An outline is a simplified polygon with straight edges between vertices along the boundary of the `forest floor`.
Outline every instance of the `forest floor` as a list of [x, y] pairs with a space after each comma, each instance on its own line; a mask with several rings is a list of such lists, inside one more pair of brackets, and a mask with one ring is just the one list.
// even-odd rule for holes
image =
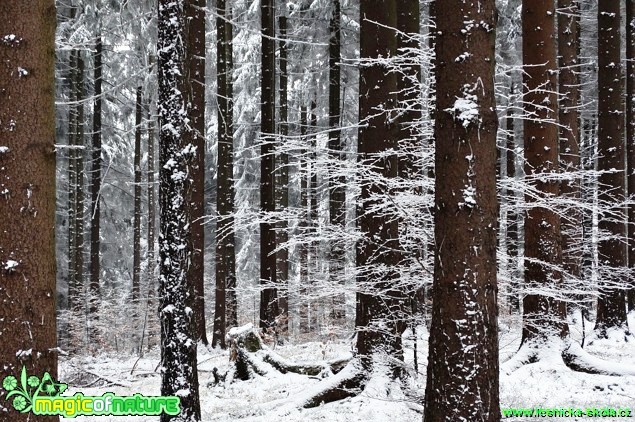
[[[229, 422], [237, 420], [255, 422], [359, 421], [370, 422], [421, 422], [423, 408], [417, 395], [424, 395], [426, 359], [428, 347], [426, 329], [418, 332], [419, 372], [406, 390], [380, 374], [373, 376], [363, 393], [359, 396], [311, 409], [299, 409], [293, 404], [319, 386], [317, 378], [294, 374], [282, 374], [272, 371], [269, 376], [246, 381], [237, 381], [227, 387], [207, 385], [213, 378], [211, 370], [217, 366], [222, 374], [229, 365], [227, 352], [203, 349], [199, 354], [199, 380], [203, 421]], [[635, 376], [608, 376], [574, 372], [557, 359], [546, 359], [524, 366], [510, 374], [501, 373], [500, 380], [501, 408], [629, 408], [635, 412]], [[60, 362], [60, 381], [69, 384], [68, 396], [80, 391], [85, 395], [100, 395], [107, 392], [123, 395], [138, 393], [146, 395], [159, 395], [160, 377], [155, 370], [158, 363], [158, 352], [152, 352], [142, 358], [111, 355], [65, 359]], [[290, 360], [309, 362], [330, 360], [350, 354], [350, 341], [344, 342], [316, 342], [275, 347], [275, 351]], [[623, 337], [591, 342], [593, 324], [587, 321], [584, 349], [593, 355], [616, 364], [635, 364], [635, 336], [625, 342]], [[501, 318], [500, 356], [502, 362], [514, 354], [520, 343], [520, 318]], [[99, 417], [99, 421], [156, 421], [157, 417]], [[582, 340], [580, 318], [570, 321], [572, 339], [578, 342]], [[406, 341], [406, 361], [412, 362], [413, 340]], [[635, 313], [631, 313], [629, 320], [631, 329], [635, 329]], [[610, 418], [607, 420], [635, 420], [635, 414], [631, 418]], [[77, 421], [95, 420], [94, 417], [79, 417]], [[589, 421], [596, 418], [566, 418]], [[509, 420], [531, 420], [518, 417]]]

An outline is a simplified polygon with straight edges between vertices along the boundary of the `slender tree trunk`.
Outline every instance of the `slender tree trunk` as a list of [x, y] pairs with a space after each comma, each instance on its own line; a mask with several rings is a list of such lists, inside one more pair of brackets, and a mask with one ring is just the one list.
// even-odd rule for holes
[[94, 101], [91, 169], [91, 198], [90, 219], [91, 223], [90, 242], [90, 279], [88, 291], [88, 303], [90, 331], [90, 344], [95, 345], [97, 333], [95, 325], [97, 321], [97, 313], [99, 305], [100, 275], [100, 203], [99, 199], [101, 189], [102, 117], [102, 61], [103, 47], [101, 33], [99, 29], [94, 54]]
[[[153, 106], [149, 106], [147, 142], [148, 162], [147, 174], [148, 220], [147, 245], [147, 276], [146, 274], [148, 292], [147, 309], [154, 310], [156, 306], [157, 284], [156, 286], [155, 271], [157, 262], [155, 253], [156, 233], [156, 209], [157, 203], [155, 181], [155, 125], [156, 111]], [[147, 344], [149, 349], [154, 345], [156, 333], [153, 319], [148, 324]]]
[[[556, 81], [557, 67], [555, 35], [555, 13], [554, 2], [550, 0], [524, 0], [522, 5], [523, 51], [523, 76], [525, 116], [532, 116], [524, 120], [525, 175], [535, 177], [540, 174], [547, 175], [558, 171], [558, 142]], [[525, 199], [530, 208], [525, 219], [525, 287], [532, 290], [548, 288], [558, 289], [563, 279], [559, 268], [562, 263], [562, 255], [560, 229], [560, 217], [554, 210], [531, 204], [535, 201], [530, 195]], [[533, 342], [555, 333], [564, 336], [568, 333], [565, 302], [539, 294], [527, 294], [523, 300], [524, 322], [522, 338], [523, 343]], [[536, 190], [546, 196], [559, 194], [558, 182], [535, 179], [531, 182]]]
[[159, 0], [158, 31], [158, 67], [159, 93], [158, 104], [160, 136], [159, 166], [160, 170], [160, 262], [159, 313], [161, 321], [161, 359], [162, 373], [161, 394], [165, 396], [179, 395], [181, 411], [177, 416], [161, 415], [161, 422], [176, 421], [188, 422], [199, 421], [201, 417], [198, 389], [197, 356], [198, 338], [192, 308], [193, 300], [196, 293], [193, 280], [188, 277], [192, 249], [190, 203], [192, 199], [192, 183], [190, 177], [195, 156], [190, 127], [189, 92], [192, 86], [188, 78], [189, 63], [186, 34], [186, 0]]
[[[500, 421], [498, 373], [498, 351], [496, 257], [496, 222], [498, 209], [495, 172], [496, 168], [496, 136], [498, 121], [496, 114], [494, 87], [496, 13], [494, 0], [469, 3], [457, 0], [437, 2], [436, 86], [439, 93], [436, 106], [435, 137], [444, 141], [436, 143], [435, 166], [435, 240], [434, 292], [424, 421], [445, 421], [450, 413], [453, 420]], [[466, 22], [480, 22], [473, 26], [464, 26]]]
[[[510, 279], [509, 306], [510, 313], [519, 313], [520, 309], [520, 304], [518, 288], [520, 284], [518, 280], [520, 276], [518, 272], [518, 241], [519, 243], [518, 229], [517, 200], [515, 190], [509, 189], [507, 193], [507, 214], [506, 243], [508, 258], [508, 271]], [[506, 122], [507, 136], [506, 143], [507, 157], [506, 167], [507, 177], [514, 180], [516, 176], [516, 154], [515, 131], [515, 118], [513, 112], [512, 104], [507, 108]], [[510, 82], [509, 94], [510, 102], [514, 95], [514, 83]]]
[[[309, 301], [307, 297], [309, 280], [308, 261], [308, 256], [309, 246], [305, 240], [299, 244], [300, 298], [301, 301], [299, 310], [300, 330], [303, 333], [310, 333], [309, 312]], [[301, 234], [305, 235], [309, 229], [309, 217], [308, 206], [309, 196], [308, 192], [309, 186], [309, 180], [308, 161], [306, 157], [309, 148], [304, 148], [300, 154], [300, 203], [301, 209], [299, 227]], [[300, 109], [300, 129], [303, 146], [307, 141], [306, 137], [308, 125], [308, 117], [306, 107], [302, 106]]]
[[86, 145], [84, 125], [85, 121], [85, 110], [83, 102], [85, 98], [84, 77], [85, 66], [81, 51], [77, 51], [76, 91], [77, 97], [76, 145], [75, 166], [75, 199], [74, 226], [73, 233], [75, 237], [74, 244], [74, 279], [73, 283], [75, 292], [74, 307], [77, 319], [73, 323], [78, 337], [72, 348], [78, 350], [84, 345], [83, 334], [83, 326], [85, 307], [84, 282], [84, 239], [85, 215], [84, 211], [85, 187], [85, 149]]
[[[234, 131], [233, 116], [234, 110], [233, 87], [233, 73], [234, 69], [233, 52], [233, 35], [232, 10], [230, 7], [227, 12], [228, 19], [226, 23], [227, 37], [226, 41], [227, 57], [226, 55], [228, 77], [227, 81], [228, 85], [227, 89], [228, 109], [227, 118], [229, 123], [228, 128], [228, 133], [230, 137], [228, 144], [232, 149], [229, 155], [232, 157], [229, 161], [230, 169], [229, 174], [233, 176], [233, 158], [234, 154], [233, 149], [233, 136]], [[232, 228], [228, 234], [228, 267], [231, 272], [231, 276], [227, 278], [226, 291], [226, 323], [228, 327], [233, 327], [238, 326], [238, 310], [236, 286], [237, 279], [236, 274], [235, 237], [235, 231], [232, 224]], [[232, 194], [227, 198], [232, 200], [230, 208], [232, 213], [234, 208], [234, 200], [235, 190], [232, 183]]]
[[[559, 135], [560, 161], [563, 172], [577, 172], [581, 171], [579, 116], [580, 97], [579, 82], [578, 38], [579, 12], [577, 0], [558, 0], [558, 25], [559, 107]], [[565, 282], [568, 277], [574, 281], [580, 279], [581, 271], [582, 231], [580, 227], [580, 223], [582, 216], [578, 209], [572, 208], [561, 222], [562, 240], [563, 266]], [[579, 175], [575, 174], [561, 184], [561, 195], [575, 201], [579, 201], [581, 197], [581, 181]]]
[[[79, 97], [77, 81], [78, 65], [78, 50], [71, 50], [69, 61], [69, 72], [68, 76], [70, 84], [70, 92], [69, 99], [72, 104], [69, 107], [68, 150], [68, 211], [67, 215], [68, 219], [68, 308], [71, 313], [71, 318], [74, 311], [78, 304], [78, 287], [76, 284], [76, 268], [77, 250], [75, 230], [76, 228], [75, 224], [77, 211], [77, 156], [78, 110], [77, 101]], [[71, 11], [71, 20], [75, 15], [74, 7]], [[71, 346], [76, 343], [72, 342], [68, 344]], [[72, 324], [69, 320], [69, 328]]]
[[[231, 17], [226, 0], [218, 0], [217, 5], [217, 61], [218, 115], [219, 129], [218, 140], [217, 210], [218, 214], [216, 236], [216, 295], [214, 329], [212, 346], [226, 348], [225, 340], [230, 311], [227, 299], [228, 287], [235, 286], [235, 276], [234, 223], [233, 217], [234, 199], [233, 169], [233, 110], [231, 106], [232, 76], [229, 57], [232, 53], [231, 48]], [[231, 322], [232, 326], [236, 325], [235, 317]]]
[[133, 227], [133, 241], [134, 245], [133, 252], [133, 268], [132, 291], [132, 301], [133, 313], [137, 319], [140, 311], [140, 305], [139, 301], [140, 293], [141, 261], [141, 185], [142, 181], [141, 166], [141, 140], [142, 118], [142, 88], [139, 86], [136, 91], [135, 135], [134, 170], [134, 204]]
[[[401, 1], [398, 9], [397, 24], [398, 33], [397, 38], [401, 74], [398, 79], [399, 89], [399, 116], [398, 120], [399, 138], [399, 177], [403, 179], [403, 183], [412, 183], [423, 176], [420, 166], [418, 155], [421, 151], [422, 144], [421, 129], [422, 112], [421, 107], [421, 67], [418, 62], [418, 55], [421, 48], [418, 37], [420, 30], [420, 6], [418, 0]], [[423, 304], [423, 289], [419, 283], [414, 282], [406, 286], [409, 304], [408, 313], [412, 314], [411, 319], [414, 333], [416, 322], [415, 315], [421, 313]], [[424, 260], [425, 256], [422, 248], [416, 248], [413, 253], [417, 260]], [[401, 239], [408, 232], [408, 228], [401, 223]], [[409, 186], [410, 193], [421, 193], [419, 188]], [[405, 251], [408, 246], [402, 246], [401, 249]]]
[[[262, 32], [261, 75], [261, 155], [260, 208], [263, 213], [270, 213], [275, 211], [275, 156], [274, 152], [275, 114], [275, 0], [261, 0], [261, 28]], [[260, 281], [261, 285], [260, 306], [260, 327], [264, 329], [272, 328], [279, 313], [279, 306], [277, 297], [276, 256], [274, 252], [276, 243], [274, 224], [262, 221], [260, 225]]]
[[206, 0], [186, 0], [187, 27], [188, 59], [188, 68], [190, 88], [189, 94], [190, 112], [190, 124], [192, 128], [192, 144], [195, 149], [191, 176], [193, 181], [192, 186], [192, 199], [190, 203], [192, 250], [191, 264], [188, 271], [188, 276], [194, 284], [195, 294], [193, 301], [194, 318], [197, 337], [204, 345], [208, 344], [206, 329], [204, 291], [204, 252], [205, 248], [203, 220], [205, 199], [204, 191], [205, 183], [205, 67], [206, 55], [205, 44]]
[[[287, 35], [287, 16], [279, 16], [279, 67], [280, 71], [279, 78], [279, 100], [280, 104], [279, 115], [280, 120], [279, 125], [280, 143], [286, 142], [286, 138], [288, 134], [288, 48], [286, 39]], [[280, 286], [279, 295], [279, 310], [282, 317], [278, 327], [280, 333], [285, 336], [288, 331], [288, 289], [289, 267], [289, 251], [286, 247], [277, 252], [277, 281]], [[278, 183], [279, 187], [277, 191], [279, 210], [283, 212], [289, 208], [289, 155], [285, 152], [281, 152], [278, 158]], [[288, 241], [288, 220], [284, 217], [278, 225], [277, 244], [282, 245]]]
[[[387, 111], [397, 109], [398, 78], [394, 72], [388, 72], [386, 64], [377, 59], [397, 56], [397, 38], [395, 32], [397, 25], [397, 1], [362, 0], [360, 4], [360, 57], [365, 63], [360, 70], [360, 85], [358, 157], [362, 173], [360, 177], [361, 188], [359, 226], [363, 239], [357, 243], [357, 311], [356, 316], [357, 338], [357, 350], [365, 369], [370, 371], [374, 356], [381, 349], [396, 358], [401, 354], [401, 333], [395, 319], [400, 311], [399, 273], [398, 268], [399, 257], [398, 220], [385, 209], [378, 209], [391, 193], [382, 179], [392, 179], [398, 176], [398, 127], [388, 116]], [[393, 375], [399, 375], [396, 367]]]
[[[341, 135], [341, 30], [341, 5], [339, 0], [333, 0], [333, 10], [329, 25], [330, 34], [329, 45], [329, 134], [328, 148], [333, 170], [329, 176], [329, 215], [330, 223], [336, 230], [344, 232], [346, 223], [346, 176], [341, 174], [341, 167], [345, 159], [344, 147]], [[343, 292], [345, 280], [346, 244], [339, 240], [333, 240], [329, 246], [329, 274], [332, 281], [331, 284], [339, 286], [341, 290], [335, 293], [333, 300], [331, 316], [334, 324], [341, 327], [345, 325], [346, 313], [346, 299]]]
[[[628, 147], [628, 167], [627, 171], [628, 177], [628, 197], [631, 201], [635, 201], [635, 0], [626, 0], [626, 101], [626, 144]], [[628, 261], [631, 268], [635, 267], [635, 203], [632, 202], [628, 208], [628, 237], [629, 241], [628, 254]], [[635, 310], [635, 280], [631, 279], [627, 296], [628, 307], [629, 311]]]
[[[309, 117], [310, 125], [309, 130], [311, 134], [310, 139], [310, 148], [309, 161], [310, 169], [307, 182], [309, 183], [308, 189], [309, 195], [309, 230], [312, 239], [318, 236], [319, 226], [318, 196], [317, 139], [317, 105], [315, 101], [311, 101], [311, 113]], [[320, 256], [320, 240], [312, 240], [309, 244], [309, 260], [308, 269], [311, 280], [310, 284], [315, 284], [319, 281], [322, 274], [320, 266], [321, 261]], [[320, 304], [318, 300], [309, 300], [309, 325], [315, 329], [319, 329], [319, 312]]]
[[613, 0], [599, 0], [598, 5], [598, 163], [598, 170], [602, 172], [599, 177], [600, 190], [598, 195], [601, 207], [610, 209], [610, 216], [606, 211], [599, 216], [600, 239], [598, 246], [598, 254], [600, 262], [609, 267], [600, 273], [601, 284], [595, 329], [600, 336], [605, 336], [607, 328], [627, 327], [625, 293], [620, 287], [623, 282], [623, 271], [627, 266], [625, 211], [623, 205], [625, 198], [625, 172], [624, 117], [622, 68], [620, 55], [621, 37], [620, 33], [621, 13], [620, 3]]
[[[56, 14], [53, 0], [1, 1], [0, 4], [0, 90], [0, 119], [2, 126], [0, 145], [0, 218], [3, 223], [0, 232], [0, 360], [0, 380], [12, 375], [18, 379], [23, 368], [27, 374], [40, 377], [47, 371], [53, 378], [57, 378], [56, 300], [56, 277], [54, 228], [55, 224], [55, 174], [54, 45]], [[35, 417], [30, 413], [21, 413], [9, 407], [5, 389], [0, 389], [0, 399], [5, 407], [2, 418], [13, 422], [40, 421], [58, 421], [58, 417]]]

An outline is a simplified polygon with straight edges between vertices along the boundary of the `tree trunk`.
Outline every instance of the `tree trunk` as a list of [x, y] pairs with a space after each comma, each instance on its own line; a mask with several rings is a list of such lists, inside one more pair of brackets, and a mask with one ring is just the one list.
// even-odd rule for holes
[[[498, 121], [496, 114], [494, 87], [496, 8], [494, 0], [468, 4], [458, 0], [446, 0], [437, 3], [436, 78], [437, 99], [436, 108], [435, 138], [444, 140], [436, 143], [435, 166], [435, 240], [434, 292], [424, 419], [428, 421], [444, 421], [450, 413], [455, 420], [500, 421], [499, 396], [496, 257], [496, 222], [498, 209], [495, 172], [496, 168], [496, 136]], [[479, 23], [466, 26], [466, 22]]]
[[[156, 257], [155, 253], [156, 231], [156, 207], [157, 203], [155, 181], [155, 125], [156, 111], [152, 105], [149, 108], [148, 125], [147, 143], [148, 161], [147, 175], [148, 216], [147, 249], [147, 284], [148, 292], [147, 309], [154, 310], [156, 306], [157, 287], [155, 279]], [[148, 325], [147, 344], [149, 350], [154, 344], [156, 334], [153, 320]]]
[[[0, 2], [0, 78], [0, 120], [2, 124], [0, 146], [0, 221], [4, 222], [0, 231], [0, 336], [0, 380], [8, 376], [20, 377], [21, 370], [25, 368], [27, 374], [40, 377], [47, 372], [57, 379], [56, 294], [55, 241], [54, 237], [55, 215], [55, 174], [54, 45], [56, 14], [53, 0], [30, 0], [15, 2], [4, 1]], [[2, 419], [19, 422], [37, 419], [31, 414], [6, 409], [7, 413]], [[0, 389], [0, 399], [6, 407], [6, 389]], [[58, 416], [37, 418], [42, 421], [58, 421]]]
[[[531, 183], [535, 189], [546, 197], [559, 195], [559, 187], [556, 181], [540, 180], [558, 171], [558, 142], [556, 81], [557, 67], [555, 36], [555, 15], [554, 2], [550, 0], [524, 0], [522, 7], [524, 112], [525, 118], [524, 125], [525, 174], [533, 179]], [[549, 288], [559, 289], [562, 281], [561, 266], [562, 256], [559, 215], [552, 209], [531, 204], [536, 201], [527, 194], [526, 201], [530, 208], [525, 219], [525, 287], [532, 290]], [[540, 294], [527, 294], [523, 300], [523, 327], [522, 342], [528, 344], [555, 333], [564, 337], [568, 332], [565, 303]]]
[[[233, 217], [234, 199], [233, 170], [233, 111], [231, 104], [232, 90], [232, 74], [229, 57], [232, 53], [231, 48], [231, 18], [229, 9], [225, 0], [219, 0], [217, 4], [217, 62], [218, 112], [219, 132], [218, 137], [217, 209], [218, 214], [216, 236], [216, 295], [214, 329], [212, 346], [225, 348], [226, 331], [228, 326], [236, 326], [236, 317], [229, 318], [230, 310], [228, 306], [228, 288], [235, 286], [235, 276], [234, 223]], [[236, 312], [234, 304], [233, 312]]]
[[206, 0], [186, 0], [186, 7], [187, 20], [188, 66], [190, 89], [189, 93], [190, 113], [190, 123], [192, 130], [192, 144], [195, 148], [191, 175], [192, 181], [192, 197], [190, 202], [192, 251], [191, 262], [188, 272], [188, 276], [194, 284], [195, 294], [193, 301], [194, 320], [197, 340], [207, 346], [208, 342], [206, 331], [204, 290], [204, 253], [205, 247], [203, 222], [205, 198], [204, 192], [205, 184], [205, 152], [206, 148], [205, 137], [205, 69], [206, 55], [205, 44]]
[[[581, 168], [580, 152], [579, 108], [580, 104], [578, 46], [579, 41], [578, 37], [579, 13], [577, 0], [558, 0], [558, 40], [559, 82], [559, 123], [560, 161], [563, 172], [579, 172]], [[582, 216], [578, 209], [573, 207], [561, 222], [563, 265], [565, 284], [570, 277], [572, 282], [580, 279], [582, 242], [580, 223]], [[581, 182], [578, 174], [573, 174], [561, 184], [561, 195], [575, 201], [579, 201], [581, 196]]]
[[[279, 16], [279, 67], [280, 71], [279, 80], [279, 100], [280, 104], [279, 115], [280, 120], [279, 124], [280, 144], [285, 143], [288, 133], [288, 48], [286, 39], [287, 35], [287, 16]], [[279, 310], [282, 317], [278, 325], [278, 331], [285, 337], [288, 331], [288, 288], [289, 266], [289, 250], [285, 247], [277, 252], [277, 281], [280, 286], [279, 295]], [[280, 152], [278, 159], [278, 201], [279, 211], [284, 212], [289, 208], [289, 157], [287, 152]], [[278, 225], [277, 241], [278, 245], [284, 245], [288, 240], [288, 220], [284, 217]]]
[[[510, 280], [509, 305], [509, 313], [519, 313], [520, 309], [519, 291], [518, 256], [518, 243], [519, 239], [518, 232], [517, 197], [513, 188], [507, 190], [507, 214], [506, 243], [508, 259], [508, 271]], [[509, 104], [505, 120], [507, 132], [506, 146], [507, 154], [506, 170], [508, 179], [515, 179], [516, 175], [516, 154], [515, 131], [515, 119], [512, 106], [514, 104]], [[509, 94], [510, 102], [514, 97], [514, 83], [510, 82]]]
[[[310, 332], [309, 313], [309, 301], [307, 297], [309, 280], [308, 257], [309, 246], [306, 240], [299, 243], [300, 298], [299, 313], [299, 319], [300, 331], [305, 334]], [[309, 195], [308, 191], [309, 187], [309, 180], [308, 161], [306, 157], [309, 148], [304, 148], [300, 154], [300, 167], [299, 172], [301, 180], [300, 183], [300, 220], [298, 225], [301, 235], [305, 235], [309, 229], [309, 220], [308, 205]], [[300, 109], [300, 128], [302, 144], [306, 145], [307, 139], [308, 117], [306, 107], [302, 106]]]
[[623, 88], [620, 40], [621, 7], [619, 2], [612, 0], [600, 0], [598, 4], [598, 155], [598, 168], [600, 172], [598, 197], [601, 207], [606, 210], [599, 217], [600, 240], [598, 244], [598, 255], [600, 263], [606, 266], [600, 275], [600, 296], [598, 300], [597, 314], [595, 330], [601, 336], [605, 336], [607, 328], [627, 327], [625, 295], [622, 289], [624, 269], [627, 265], [625, 210], [623, 205], [625, 198], [625, 179], [624, 108], [622, 101]]
[[134, 245], [133, 254], [132, 304], [133, 314], [135, 317], [135, 336], [137, 331], [136, 325], [140, 310], [140, 301], [139, 303], [140, 291], [141, 261], [141, 185], [142, 181], [141, 166], [141, 137], [142, 115], [142, 88], [139, 86], [136, 91], [135, 135], [134, 166], [134, 204], [133, 227], [133, 241]]
[[[275, 130], [275, 0], [261, 0], [261, 41], [262, 45], [261, 62], [261, 151], [260, 208], [263, 213], [270, 213], [275, 211], [275, 156], [274, 152]], [[276, 240], [274, 224], [263, 221], [260, 225], [260, 281], [261, 285], [260, 306], [260, 328], [268, 329], [274, 326], [276, 318], [279, 314], [279, 306], [277, 297], [276, 258], [275, 252]]]
[[[397, 56], [397, 38], [395, 32], [397, 25], [397, 1], [362, 0], [360, 4], [360, 57], [365, 63], [360, 70], [360, 85], [358, 155], [361, 173], [360, 180], [361, 187], [359, 226], [363, 238], [357, 243], [357, 311], [356, 316], [357, 338], [357, 350], [364, 368], [369, 371], [373, 362], [373, 355], [381, 349], [393, 357], [401, 355], [401, 334], [397, 321], [401, 305], [398, 267], [399, 259], [398, 220], [385, 205], [383, 210], [378, 209], [391, 193], [383, 180], [396, 178], [398, 174], [398, 127], [388, 116], [388, 112], [397, 108], [398, 76], [393, 72], [389, 72], [385, 63], [377, 59]], [[395, 367], [394, 376], [399, 374]]]
[[[77, 211], [77, 189], [78, 177], [77, 160], [78, 154], [77, 150], [78, 142], [78, 106], [77, 102], [79, 98], [78, 73], [78, 69], [79, 51], [74, 49], [70, 53], [69, 65], [70, 101], [73, 103], [69, 108], [68, 149], [68, 265], [68, 308], [72, 315], [79, 303], [79, 289], [76, 282], [77, 278], [76, 273], [77, 266], [76, 262], [77, 258], [77, 237], [75, 233], [76, 227]], [[71, 8], [71, 19], [75, 16], [75, 8]], [[69, 345], [76, 344], [72, 341]], [[70, 322], [68, 327], [72, 328]]]
[[[329, 46], [329, 133], [328, 148], [332, 166], [329, 177], [329, 220], [336, 230], [344, 233], [346, 222], [346, 176], [342, 174], [342, 166], [345, 161], [344, 147], [341, 136], [341, 32], [341, 5], [339, 0], [333, 0], [333, 10], [329, 26], [330, 33]], [[339, 240], [332, 240], [330, 244], [328, 261], [329, 265], [329, 273], [332, 285], [339, 286], [340, 290], [334, 293], [331, 313], [332, 323], [337, 326], [344, 327], [346, 319], [346, 300], [344, 292], [346, 255], [346, 244]]]
[[90, 280], [88, 288], [88, 307], [90, 328], [89, 333], [91, 337], [89, 344], [95, 345], [97, 333], [95, 326], [97, 322], [97, 313], [99, 305], [100, 275], [100, 194], [101, 189], [102, 117], [102, 57], [103, 49], [101, 32], [98, 32], [94, 55], [94, 98], [93, 121], [91, 172], [91, 198], [90, 219], [91, 223], [90, 230]]
[[174, 417], [162, 413], [161, 422], [173, 420], [186, 422], [199, 421], [201, 412], [198, 392], [197, 349], [198, 340], [191, 308], [196, 291], [191, 278], [187, 277], [192, 251], [190, 203], [192, 199], [191, 170], [196, 154], [192, 145], [192, 135], [188, 124], [190, 91], [192, 85], [188, 78], [189, 61], [186, 41], [186, 0], [159, 0], [158, 31], [158, 64], [159, 96], [158, 103], [160, 138], [159, 165], [160, 171], [160, 264], [159, 313], [161, 321], [161, 359], [162, 373], [161, 394], [165, 396], [180, 395], [181, 413]]
[[[635, 85], [635, 0], [626, 0], [626, 115], [626, 144], [628, 148], [627, 154], [628, 166], [627, 172], [628, 176], [628, 197], [631, 201], [635, 200]], [[629, 241], [628, 250], [628, 261], [631, 268], [635, 267], [635, 202], [628, 205], [628, 237]], [[631, 311], [635, 310], [635, 280], [631, 278], [627, 295], [628, 309]]]

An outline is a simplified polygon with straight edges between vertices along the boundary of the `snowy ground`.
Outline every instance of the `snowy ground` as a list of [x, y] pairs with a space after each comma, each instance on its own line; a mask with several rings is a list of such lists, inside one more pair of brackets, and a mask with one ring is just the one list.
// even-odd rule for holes
[[[199, 355], [199, 376], [203, 421], [225, 422], [238, 420], [256, 422], [356, 421], [373, 422], [396, 422], [421, 421], [422, 405], [411, 395], [405, 395], [401, 388], [380, 375], [373, 377], [361, 396], [307, 410], [299, 410], [292, 404], [316, 386], [319, 380], [305, 376], [275, 374], [246, 382], [236, 382], [227, 388], [206, 386], [212, 377], [211, 371], [215, 366], [224, 371], [228, 364], [228, 356], [225, 352], [202, 350]], [[501, 407], [543, 408], [596, 407], [631, 408], [635, 414], [635, 376], [612, 377], [574, 372], [555, 360], [549, 359], [522, 367], [511, 374], [501, 374]], [[75, 358], [60, 363], [60, 381], [69, 383], [69, 395], [79, 391], [86, 395], [100, 395], [107, 391], [122, 395], [131, 395], [138, 392], [147, 395], [159, 395], [160, 377], [155, 371], [158, 361], [158, 353], [152, 353], [137, 362], [137, 357], [126, 358], [107, 356]], [[277, 347], [276, 352], [295, 361], [307, 361], [330, 360], [349, 353], [350, 343], [314, 343]], [[590, 343], [587, 335], [585, 350], [594, 355], [611, 361], [618, 365], [635, 365], [635, 336], [625, 343], [621, 338]], [[501, 361], [505, 360], [517, 350], [520, 340], [518, 321], [507, 321], [513, 330], [501, 322]], [[427, 347], [427, 335], [423, 329], [418, 342], [420, 373], [412, 386], [421, 396], [424, 390]], [[157, 417], [100, 417], [99, 421], [156, 421]], [[571, 323], [572, 337], [578, 341], [581, 337], [581, 324]], [[635, 314], [631, 314], [630, 327], [635, 328]], [[593, 418], [567, 418], [567, 420], [596, 420]], [[412, 360], [412, 352], [406, 352], [406, 360]], [[586, 323], [587, 332], [592, 329], [592, 323]], [[96, 419], [86, 417], [75, 420], [85, 421]]]

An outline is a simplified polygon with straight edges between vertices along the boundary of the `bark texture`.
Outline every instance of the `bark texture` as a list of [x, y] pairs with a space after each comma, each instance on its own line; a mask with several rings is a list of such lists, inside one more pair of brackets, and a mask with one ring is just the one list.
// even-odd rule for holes
[[397, 24], [397, 1], [362, 0], [360, 4], [360, 33], [361, 59], [364, 63], [360, 70], [360, 85], [358, 153], [361, 191], [358, 225], [363, 238], [357, 243], [357, 302], [356, 306], [357, 350], [364, 368], [370, 370], [374, 356], [381, 350], [397, 358], [401, 352], [401, 338], [400, 325], [396, 322], [400, 317], [402, 301], [399, 283], [399, 244], [398, 219], [390, 213], [387, 205], [389, 196], [388, 182], [398, 176], [398, 127], [394, 121], [388, 118], [388, 110], [396, 110], [398, 101], [398, 79], [396, 73], [388, 71], [387, 64], [380, 59], [397, 56], [397, 39], [395, 31]]
[[[263, 213], [275, 212], [275, 156], [274, 152], [275, 128], [275, 0], [261, 0], [261, 24], [262, 42], [261, 65], [261, 141], [260, 208]], [[276, 262], [276, 256], [274, 252], [276, 245], [275, 227], [273, 223], [263, 221], [260, 225], [260, 281], [261, 285], [260, 306], [260, 328], [267, 329], [274, 326], [276, 318], [279, 314], [279, 308], [277, 291]]]
[[[55, 220], [55, 183], [54, 42], [56, 14], [53, 0], [27, 0], [16, 2], [0, 2], [0, 76], [0, 218], [3, 223], [0, 232], [0, 347], [0, 381], [10, 375], [18, 377], [24, 366], [28, 374], [40, 377], [47, 371], [52, 377], [57, 378], [56, 298], [56, 278], [54, 230]], [[29, 421], [58, 421], [58, 417], [35, 417], [29, 413], [20, 413], [11, 408], [5, 400], [6, 390], [0, 389], [0, 412], [2, 420], [14, 422]]]
[[496, 12], [494, 0], [467, 3], [459, 0], [436, 2], [436, 88], [438, 93], [436, 105], [435, 140], [436, 147], [435, 162], [435, 257], [432, 318], [430, 336], [424, 421], [455, 420], [499, 421], [500, 417], [499, 407], [496, 254], [496, 222], [498, 213], [496, 183], [496, 134], [498, 126], [494, 90]]
[[159, 99], [158, 104], [160, 135], [159, 163], [160, 173], [160, 262], [159, 313], [161, 321], [161, 359], [162, 373], [161, 394], [169, 396], [179, 394], [182, 411], [177, 416], [161, 415], [161, 422], [175, 421], [191, 422], [200, 420], [200, 406], [198, 390], [197, 355], [198, 340], [192, 308], [195, 291], [192, 281], [188, 276], [192, 251], [190, 203], [192, 199], [192, 183], [190, 178], [195, 152], [187, 122], [189, 110], [188, 102], [191, 84], [188, 80], [188, 52], [186, 42], [186, 0], [159, 0], [158, 15], [158, 43]]
[[[554, 2], [549, 0], [524, 0], [522, 5], [523, 57], [524, 115], [529, 117], [524, 119], [525, 174], [534, 189], [545, 198], [559, 195], [559, 183], [548, 179], [549, 175], [558, 171], [559, 151], [559, 136], [557, 124], [557, 68], [555, 30], [555, 13]], [[559, 288], [563, 277], [560, 270], [562, 255], [559, 215], [551, 209], [531, 204], [536, 200], [530, 195], [526, 195], [526, 201], [530, 207], [525, 218], [525, 287], [529, 289]], [[565, 303], [543, 295], [529, 294], [523, 298], [523, 343], [530, 342], [552, 335], [564, 336], [568, 331]]]
[[192, 130], [191, 142], [195, 149], [191, 170], [192, 186], [192, 195], [190, 204], [192, 251], [191, 264], [188, 271], [188, 276], [194, 284], [195, 294], [193, 298], [193, 306], [195, 327], [197, 339], [207, 346], [208, 342], [206, 328], [204, 292], [204, 252], [205, 248], [203, 220], [205, 199], [205, 152], [206, 148], [205, 135], [205, 58], [206, 0], [186, 0], [188, 57], [188, 71], [190, 87], [188, 100], [190, 109], [188, 113]]

